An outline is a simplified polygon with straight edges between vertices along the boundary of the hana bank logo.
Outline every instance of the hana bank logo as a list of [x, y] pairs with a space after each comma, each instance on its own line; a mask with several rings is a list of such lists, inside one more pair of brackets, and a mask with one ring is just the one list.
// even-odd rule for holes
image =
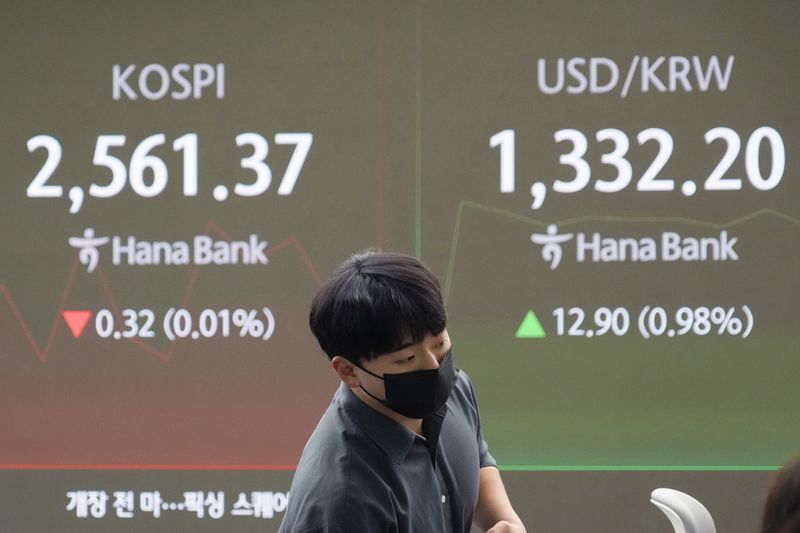
[[99, 252], [98, 247], [105, 245], [111, 240], [107, 237], [96, 237], [93, 228], [87, 228], [84, 232], [82, 237], [71, 237], [67, 240], [71, 246], [79, 250], [79, 259], [81, 263], [86, 266], [89, 273], [94, 271], [99, 260]]
[[666, 231], [655, 237], [625, 236], [621, 237], [605, 235], [598, 232], [586, 233], [582, 232], [559, 234], [556, 224], [552, 224], [547, 227], [546, 233], [533, 233], [530, 238], [533, 243], [541, 246], [541, 256], [549, 265], [551, 270], [555, 270], [561, 262], [564, 250], [563, 244], [574, 239], [575, 263], [615, 263], [630, 262], [634, 263], [659, 262], [718, 262], [739, 261], [739, 255], [735, 247], [739, 238], [730, 236], [727, 230], [720, 231], [718, 235], [708, 236], [686, 236], [673, 231]]
[[184, 241], [148, 241], [139, 239], [133, 236], [96, 236], [94, 228], [87, 228], [81, 236], [73, 236], [68, 238], [69, 245], [78, 250], [79, 261], [86, 266], [88, 273], [93, 273], [100, 259], [100, 247], [110, 243], [111, 261], [112, 266], [128, 265], [133, 266], [180, 265], [268, 265], [266, 250], [268, 242], [260, 239], [256, 234], [251, 234], [248, 240], [236, 241], [214, 240], [206, 235], [195, 235], [192, 239]]
[[531, 241], [536, 244], [542, 245], [542, 256], [544, 260], [550, 263], [550, 269], [555, 270], [561, 262], [563, 253], [561, 244], [566, 242], [573, 238], [573, 234], [558, 234], [558, 229], [555, 224], [551, 224], [547, 227], [546, 234], [541, 234], [535, 233], [531, 235]]

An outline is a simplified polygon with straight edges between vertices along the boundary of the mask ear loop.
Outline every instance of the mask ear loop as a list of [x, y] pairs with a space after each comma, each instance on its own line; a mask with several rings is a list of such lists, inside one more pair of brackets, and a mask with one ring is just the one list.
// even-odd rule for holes
[[359, 388], [369, 396], [375, 400], [379, 402], [384, 405], [386, 405], [386, 400], [381, 399], [377, 397], [364, 388], [362, 385], [359, 385]]
[[361, 370], [379, 379], [384, 380], [384, 378], [368, 370], [360, 365], [349, 359], [348, 359], [353, 365], [357, 367]]
[[[368, 370], [352, 360], [348, 359], [353, 365], [357, 367], [361, 370], [381, 380], [386, 380], [382, 377]], [[360, 384], [359, 383], [359, 388], [369, 396], [380, 403], [386, 406], [386, 400], [381, 399], [377, 397], [371, 393]]]

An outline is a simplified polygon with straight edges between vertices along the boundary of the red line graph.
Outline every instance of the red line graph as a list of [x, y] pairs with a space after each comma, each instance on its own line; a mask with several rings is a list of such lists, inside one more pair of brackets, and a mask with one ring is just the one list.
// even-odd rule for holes
[[215, 471], [219, 470], [242, 471], [292, 471], [296, 470], [296, 465], [243, 465], [239, 464], [225, 465], [203, 464], [143, 464], [139, 465], [127, 464], [0, 464], [0, 470], [196, 470], [205, 471], [210, 470]]
[[[52, 350], [54, 338], [62, 326], [61, 315], [73, 285], [79, 264], [78, 252], [76, 252], [59, 299], [57, 310], [50, 327], [48, 336], [43, 349], [34, 337], [28, 323], [23, 316], [14, 299], [5, 285], [0, 283], [0, 292], [5, 298], [12, 312], [32, 349], [40, 362], [46, 362]], [[292, 236], [275, 245], [268, 247], [265, 253], [269, 256], [289, 247], [294, 247], [306, 266], [309, 276], [319, 287], [322, 283], [321, 279], [305, 248], [297, 237]], [[133, 338], [129, 340], [138, 347], [166, 363], [170, 361], [175, 350], [177, 339], [170, 342], [166, 351], [162, 351], [141, 339]], [[114, 293], [102, 267], [98, 265], [95, 271], [102, 289], [116, 318], [121, 321], [121, 312]], [[191, 297], [193, 289], [198, 278], [200, 269], [199, 265], [194, 265], [191, 269], [181, 302], [182, 308], [187, 305]], [[205, 234], [214, 233], [226, 240], [233, 240], [229, 233], [223, 229], [213, 221], [209, 221], [204, 230]]]

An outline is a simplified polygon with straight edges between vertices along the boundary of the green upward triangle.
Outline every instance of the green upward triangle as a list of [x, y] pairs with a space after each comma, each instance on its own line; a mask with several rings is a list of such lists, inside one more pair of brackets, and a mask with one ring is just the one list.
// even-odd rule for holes
[[522, 321], [517, 330], [515, 336], [517, 338], [543, 338], [547, 336], [537, 317], [533, 310], [530, 310]]

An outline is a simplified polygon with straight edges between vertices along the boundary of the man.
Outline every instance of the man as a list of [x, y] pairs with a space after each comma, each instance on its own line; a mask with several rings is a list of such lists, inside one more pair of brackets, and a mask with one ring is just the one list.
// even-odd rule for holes
[[762, 515], [761, 533], [800, 533], [800, 455], [784, 465], [774, 476], [771, 482]]
[[483, 438], [474, 391], [466, 374], [455, 367], [439, 282], [429, 269], [413, 257], [394, 253], [369, 251], [354, 255], [339, 267], [314, 298], [310, 313], [310, 327], [342, 383], [304, 449], [290, 491], [289, 503], [280, 533], [376, 533], [381, 532], [418, 533], [470, 532], [472, 523], [491, 533], [522, 532], [526, 530], [511, 506], [494, 461]]

